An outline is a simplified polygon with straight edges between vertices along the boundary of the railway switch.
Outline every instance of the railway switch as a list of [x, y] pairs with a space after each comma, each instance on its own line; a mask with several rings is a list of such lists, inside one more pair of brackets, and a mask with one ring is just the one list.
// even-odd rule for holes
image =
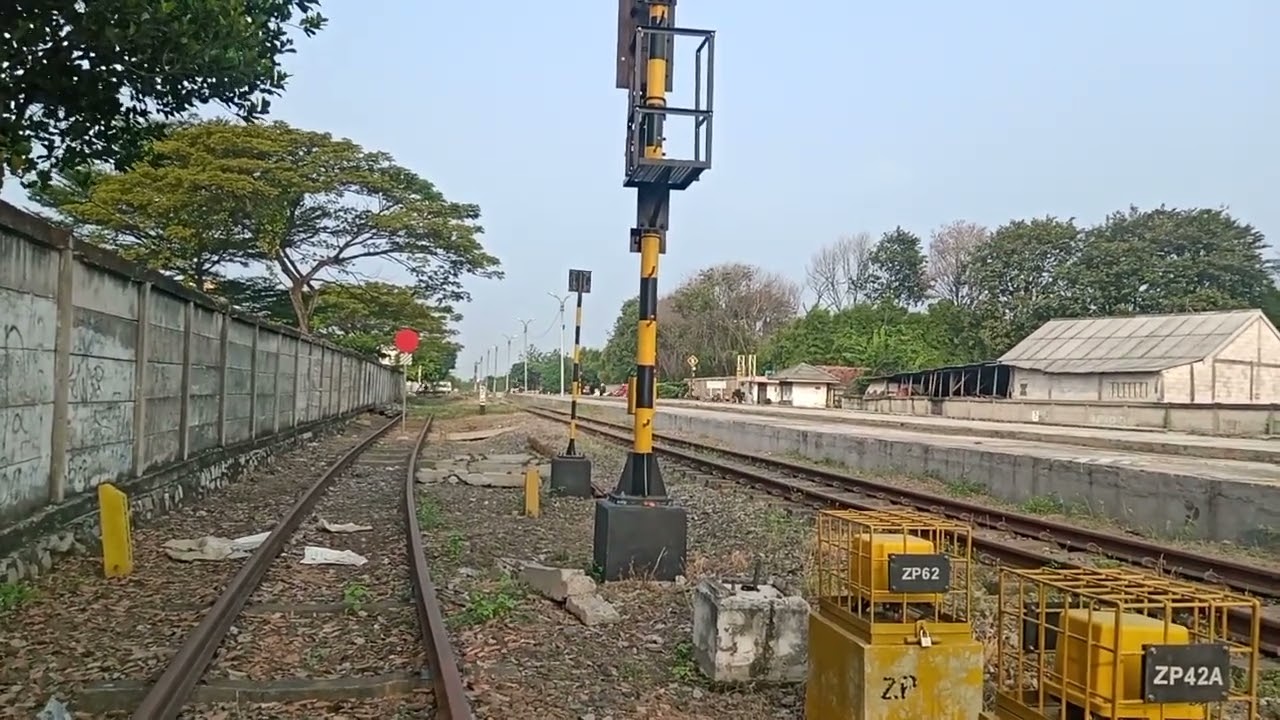
[[[1258, 600], [1222, 590], [1132, 570], [1043, 568], [1038, 570], [1001, 570], [997, 626], [1004, 629], [996, 649], [996, 696], [993, 710], [983, 720], [1216, 720], [1258, 718], [1257, 681], [1259, 657], [1260, 611]], [[1253, 617], [1252, 632], [1243, 638], [1228, 632], [1228, 615], [1242, 610]]]
[[807, 720], [977, 720], [983, 705], [983, 646], [974, 639], [970, 623], [972, 538], [970, 526], [911, 510], [825, 510], [817, 518], [815, 574], [817, 600], [810, 614], [808, 676], [805, 706]]

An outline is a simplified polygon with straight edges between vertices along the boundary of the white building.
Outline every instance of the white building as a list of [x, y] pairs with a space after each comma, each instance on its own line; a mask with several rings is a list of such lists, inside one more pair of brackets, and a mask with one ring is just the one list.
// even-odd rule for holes
[[832, 397], [839, 384], [839, 379], [827, 371], [806, 363], [801, 363], [774, 374], [771, 378], [778, 383], [780, 404], [806, 408], [825, 408], [832, 406]]
[[1212, 404], [1280, 404], [1280, 334], [1259, 309], [1181, 314], [1051, 320], [1002, 356], [998, 362], [1013, 368], [1008, 394], [1012, 399], [1156, 402]]

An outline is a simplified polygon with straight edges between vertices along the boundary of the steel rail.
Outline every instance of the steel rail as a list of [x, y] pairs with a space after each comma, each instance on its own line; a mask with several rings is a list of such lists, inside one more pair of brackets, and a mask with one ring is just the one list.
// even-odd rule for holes
[[[995, 510], [970, 502], [910, 489], [785, 460], [678, 439], [656, 433], [654, 437], [668, 444], [679, 444], [791, 474], [820, 478], [819, 483], [968, 522], [983, 528], [1059, 544], [1070, 549], [1104, 555], [1132, 564], [1198, 581], [1224, 585], [1243, 593], [1280, 598], [1280, 572], [1227, 559], [1207, 558], [1188, 551], [1135, 538], [1081, 528], [1025, 514]], [[664, 445], [655, 447], [655, 452], [719, 474], [742, 477], [755, 484], [779, 488], [816, 500], [854, 509], [877, 509], [874, 503], [864, 503], [816, 488], [808, 488], [743, 467], [733, 465]], [[1081, 566], [1040, 552], [1003, 543], [996, 538], [973, 537], [974, 546], [979, 550], [979, 560], [992, 559], [1026, 567], [1040, 567], [1054, 562], [1061, 566]], [[631, 440], [624, 425], [578, 417], [580, 428], [623, 442]], [[1262, 647], [1270, 655], [1280, 655], [1280, 621], [1264, 615], [1261, 619]], [[1236, 610], [1229, 616], [1229, 627], [1244, 638], [1250, 634], [1252, 615]], [[524, 408], [533, 415], [564, 422], [568, 416], [540, 408]]]
[[408, 468], [404, 490], [404, 508], [410, 558], [410, 570], [413, 582], [415, 606], [419, 620], [420, 633], [427, 652], [435, 691], [436, 717], [440, 720], [473, 720], [474, 716], [444, 621], [443, 613], [426, 561], [426, 554], [416, 510], [416, 478], [419, 454], [434, 421], [430, 418], [418, 438]]
[[173, 720], [178, 716], [230, 628], [284, 546], [338, 475], [353, 463], [357, 457], [401, 421], [396, 417], [376, 430], [332, 464], [311, 487], [297, 499], [259, 548], [251, 555], [197, 625], [188, 635], [157, 681], [152, 686], [131, 716], [132, 720]]

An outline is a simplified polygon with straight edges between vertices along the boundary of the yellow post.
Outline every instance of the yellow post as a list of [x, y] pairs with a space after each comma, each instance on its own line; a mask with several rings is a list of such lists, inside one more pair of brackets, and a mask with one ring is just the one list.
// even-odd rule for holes
[[103, 568], [105, 577], [123, 577], [131, 574], [134, 568], [132, 546], [130, 510], [127, 495], [111, 484], [105, 483], [98, 486], [102, 540]]
[[629, 415], [635, 415], [636, 409], [636, 378], [634, 375], [629, 377], [627, 383], [627, 411]]
[[529, 517], [536, 518], [540, 516], [540, 490], [541, 480], [539, 471], [535, 466], [526, 467], [524, 482], [524, 514]]

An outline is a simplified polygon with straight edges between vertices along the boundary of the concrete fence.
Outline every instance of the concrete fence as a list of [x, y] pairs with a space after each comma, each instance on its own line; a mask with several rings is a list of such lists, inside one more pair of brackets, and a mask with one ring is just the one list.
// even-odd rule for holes
[[127, 482], [227, 448], [261, 446], [264, 439], [370, 406], [398, 400], [403, 387], [399, 372], [316, 339], [233, 310], [211, 298], [96, 247], [76, 242], [70, 234], [0, 201], [0, 529], [58, 504], [87, 495], [103, 482]]
[[1263, 436], [1280, 434], [1280, 406], [1261, 404], [1244, 405], [1110, 402], [1058, 400], [1046, 401], [958, 398], [939, 400], [923, 397], [882, 397], [878, 398], [846, 398], [845, 407], [858, 410], [904, 415], [933, 416], [961, 419], [1075, 426], [1165, 430], [1199, 434], [1234, 436]]

